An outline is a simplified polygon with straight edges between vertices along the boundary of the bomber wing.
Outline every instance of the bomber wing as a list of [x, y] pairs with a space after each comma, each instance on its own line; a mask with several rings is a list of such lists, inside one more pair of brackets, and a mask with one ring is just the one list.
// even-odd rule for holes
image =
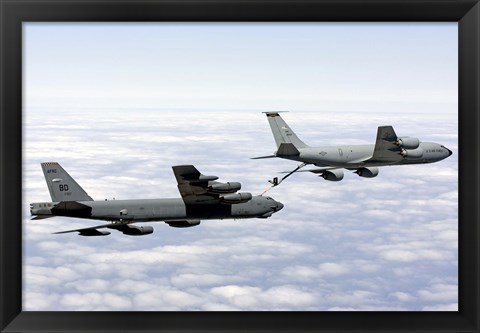
[[203, 175], [192, 165], [180, 165], [172, 167], [174, 173], [178, 184], [177, 186], [184, 202], [187, 204], [204, 203], [219, 203], [219, 194], [208, 192], [210, 182], [214, 181], [219, 178], [215, 176], [207, 176]]
[[102, 229], [106, 228], [110, 229], [114, 229], [128, 235], [140, 235], [151, 234], [153, 231], [153, 227], [147, 226], [129, 226], [128, 223], [108, 223], [110, 224], [105, 224], [92, 227], [83, 228], [64, 231], [53, 233], [56, 234], [61, 234], [65, 233], [78, 232], [82, 236], [105, 236], [111, 233], [108, 231], [102, 231], [97, 229]]
[[107, 228], [114, 225], [113, 223], [108, 223], [110, 224], [99, 225], [99, 226], [83, 228], [64, 231], [56, 232], [53, 234], [59, 234], [75, 232], [79, 232], [79, 235], [86, 236], [105, 236], [110, 234], [110, 232], [106, 231], [100, 231], [96, 229], [100, 229]]
[[395, 163], [404, 160], [400, 154], [400, 149], [396, 142], [398, 138], [392, 126], [379, 126], [377, 132], [377, 136], [373, 155], [370, 159], [364, 162], [386, 162]]
[[252, 197], [251, 193], [235, 193], [241, 189], [241, 184], [237, 182], [229, 182], [225, 183], [214, 181], [219, 178], [216, 176], [207, 176], [202, 174], [192, 165], [180, 165], [172, 167], [174, 173], [178, 184], [177, 186], [185, 204], [215, 204], [219, 203], [224, 204], [236, 204], [245, 202], [251, 199]]

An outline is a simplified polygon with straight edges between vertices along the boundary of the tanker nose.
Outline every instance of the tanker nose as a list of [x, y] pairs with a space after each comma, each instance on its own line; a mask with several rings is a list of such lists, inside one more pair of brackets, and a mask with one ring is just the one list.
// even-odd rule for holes
[[443, 157], [446, 158], [449, 156], [452, 156], [453, 152], [449, 149], [446, 147], [442, 145], [441, 147], [444, 149], [446, 149], [448, 152], [448, 156], [447, 157]]
[[451, 150], [446, 147], [442, 145], [441, 147], [447, 150], [449, 155], [447, 156], [451, 156], [453, 153]]

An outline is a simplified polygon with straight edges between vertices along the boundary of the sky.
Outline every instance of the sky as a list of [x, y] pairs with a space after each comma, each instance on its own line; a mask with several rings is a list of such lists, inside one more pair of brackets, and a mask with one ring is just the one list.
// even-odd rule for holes
[[[24, 110], [23, 143], [24, 207], [23, 310], [41, 311], [88, 310], [94, 311], [231, 310], [357, 311], [362, 310], [423, 311], [458, 310], [458, 190], [457, 25], [453, 23], [429, 24], [306, 24], [191, 24], [107, 24], [24, 23]], [[50, 200], [39, 163], [57, 160], [95, 200], [179, 197], [171, 165], [194, 164], [202, 173], [219, 176], [220, 181], [241, 181], [242, 189], [258, 195], [268, 188], [267, 180], [297, 166], [295, 162], [278, 159], [253, 160], [249, 157], [272, 154], [276, 147], [263, 111], [290, 110], [283, 117], [304, 142], [313, 146], [374, 143], [378, 125], [392, 125], [400, 136], [417, 136], [421, 140], [441, 143], [455, 153], [447, 159], [430, 165], [383, 167], [376, 178], [366, 179], [347, 171], [342, 182], [329, 182], [309, 173], [296, 174], [267, 193], [286, 207], [268, 219], [202, 221], [200, 226], [178, 230], [160, 222], [144, 224], [154, 226], [154, 234], [133, 238], [117, 232], [105, 237], [79, 237], [75, 233], [56, 235], [52, 232], [96, 225], [95, 221], [59, 217], [31, 222], [28, 203]]]
[[24, 28], [25, 49], [25, 82], [26, 106], [130, 107], [220, 109], [278, 109], [319, 111], [319, 107], [330, 111], [413, 111], [416, 104], [431, 112], [449, 111], [452, 102], [456, 101], [457, 83], [456, 65], [457, 59], [457, 23], [344, 24], [340, 23], [248, 23], [188, 24], [184, 23], [134, 24], [25, 23]]

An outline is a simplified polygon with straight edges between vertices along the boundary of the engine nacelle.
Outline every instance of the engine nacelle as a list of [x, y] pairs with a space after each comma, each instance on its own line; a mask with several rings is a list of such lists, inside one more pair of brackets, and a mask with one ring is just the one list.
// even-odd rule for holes
[[361, 177], [370, 178], [376, 177], [378, 175], [379, 171], [377, 167], [363, 167], [365, 168], [360, 168], [355, 171], [356, 174]]
[[338, 169], [335, 169], [331, 170], [327, 170], [323, 172], [320, 176], [326, 180], [331, 181], [339, 181], [343, 179], [344, 177], [344, 173], [342, 170]]
[[411, 150], [407, 149], [402, 149], [400, 154], [405, 158], [408, 159], [417, 159], [422, 158], [423, 154], [423, 150], [422, 148], [419, 148]]
[[143, 235], [152, 234], [154, 230], [153, 227], [149, 226], [138, 226], [140, 227], [134, 226], [128, 226], [128, 228], [124, 229], [121, 230], [123, 234], [134, 236], [139, 236]]
[[247, 192], [243, 192], [243, 193], [230, 194], [222, 196], [220, 198], [223, 203], [237, 204], [246, 202], [252, 199], [252, 194]]
[[241, 184], [237, 182], [229, 182], [225, 183], [217, 183], [210, 186], [209, 187], [209, 192], [214, 193], [234, 193], [241, 189]]
[[218, 179], [218, 177], [216, 176], [200, 175], [198, 179], [198, 180], [202, 182], [207, 181], [207, 182], [209, 181], [213, 181]]
[[112, 234], [108, 231], [106, 231], [94, 229], [85, 229], [87, 230], [83, 230], [79, 231], [79, 235], [82, 236], [106, 236]]
[[398, 146], [400, 146], [406, 149], [415, 149], [419, 147], [420, 143], [420, 142], [418, 138], [410, 137], [399, 137], [396, 142]]
[[171, 221], [165, 222], [171, 227], [180, 228], [184, 228], [196, 226], [200, 224], [202, 222], [199, 220], [184, 220], [180, 221]]

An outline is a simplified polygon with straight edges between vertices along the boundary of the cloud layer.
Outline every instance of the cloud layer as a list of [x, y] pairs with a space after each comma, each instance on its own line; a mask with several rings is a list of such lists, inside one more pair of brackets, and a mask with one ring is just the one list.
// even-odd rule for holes
[[270, 154], [276, 149], [265, 115], [253, 111], [221, 112], [139, 109], [129, 111], [120, 109], [82, 109], [30, 108], [25, 111], [24, 143], [24, 310], [99, 310], [310, 310], [457, 310], [458, 286], [458, 209], [457, 160], [458, 152], [456, 111], [433, 116], [419, 112], [396, 115], [382, 113], [320, 112], [291, 112], [284, 117], [298, 135], [310, 145], [363, 144], [374, 142], [377, 126], [392, 124], [399, 135], [417, 136], [422, 140], [442, 143], [454, 152], [450, 158], [435, 164], [412, 166], [382, 167], [377, 178], [365, 179], [347, 171], [343, 182], [328, 182], [310, 173], [297, 173], [267, 194], [285, 204], [285, 209], [268, 219], [203, 221], [201, 225], [186, 229], [174, 229], [163, 223], [151, 223], [155, 230], [154, 234], [138, 238], [116, 233], [106, 237], [80, 237], [75, 234], [51, 235], [57, 231], [96, 225], [94, 221], [58, 217], [39, 221], [29, 221], [28, 203], [50, 200], [39, 162], [58, 161], [94, 199], [116, 198], [121, 199], [179, 197], [171, 165], [194, 164], [202, 173], [220, 176], [220, 181], [240, 181], [246, 191], [259, 194], [268, 187], [267, 181], [282, 171], [292, 170], [297, 163], [278, 159], [252, 160], [248, 158]]

